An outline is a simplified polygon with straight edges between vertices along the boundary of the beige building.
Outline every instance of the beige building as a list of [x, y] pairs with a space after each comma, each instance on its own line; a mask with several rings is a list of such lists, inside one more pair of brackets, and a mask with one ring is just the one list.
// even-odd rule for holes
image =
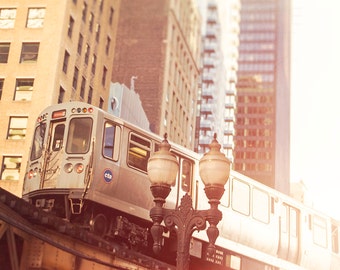
[[161, 135], [168, 133], [169, 139], [190, 149], [194, 149], [196, 105], [198, 87], [200, 79], [199, 71], [201, 18], [195, 0], [182, 1], [174, 0], [143, 0], [131, 0], [122, 2], [120, 6], [117, 39], [112, 77], [112, 81], [130, 85], [131, 78], [135, 76], [139, 78], [135, 82], [134, 89], [138, 93], [150, 124], [150, 129], [155, 133]]
[[103, 108], [107, 108], [115, 42], [115, 37], [120, 0], [112, 0], [108, 1], [100, 0], [93, 1], [81, 0], [60, 0], [56, 1], [38, 0], [31, 1], [23, 0], [14, 0], [0, 2], [0, 165], [0, 186], [20, 196], [29, 147], [31, 140], [34, 124], [40, 111], [49, 105], [72, 100], [81, 100]]

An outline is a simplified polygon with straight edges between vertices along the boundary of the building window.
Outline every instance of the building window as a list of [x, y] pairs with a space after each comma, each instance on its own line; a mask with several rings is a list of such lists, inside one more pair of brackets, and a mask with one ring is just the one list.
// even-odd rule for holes
[[110, 25], [112, 25], [114, 12], [114, 10], [111, 6], [110, 11], [109, 21]]
[[14, 140], [16, 140], [25, 139], [26, 135], [26, 131], [28, 118], [26, 117], [10, 117], [9, 126], [7, 135], [7, 139]]
[[83, 42], [83, 35], [81, 34], [79, 34], [78, 44], [77, 49], [78, 54], [80, 55], [82, 50]]
[[3, 180], [19, 180], [20, 176], [20, 169], [22, 158], [21, 156], [3, 156], [3, 160], [1, 170], [1, 175], [0, 179]]
[[63, 67], [63, 71], [66, 75], [67, 72], [69, 59], [70, 57], [70, 53], [69, 55], [68, 51], [65, 50], [64, 56]]
[[0, 79], [0, 100], [1, 100], [3, 89], [4, 79]]
[[59, 90], [58, 103], [62, 103], [64, 99], [65, 92], [64, 88], [60, 86]]
[[97, 55], [93, 54], [92, 61], [92, 65], [91, 70], [93, 74], [95, 74], [96, 66], [96, 56]]
[[0, 63], [7, 63], [9, 54], [10, 44], [11, 43], [0, 43]]
[[97, 43], [99, 41], [100, 35], [100, 26], [98, 23], [96, 26], [96, 38], [95, 36]]
[[102, 81], [102, 85], [105, 86], [107, 73], [107, 69], [104, 65], [103, 70]]
[[92, 97], [93, 93], [93, 89], [91, 86], [89, 87], [88, 98], [87, 103], [90, 104], [92, 104]]
[[15, 92], [13, 101], [28, 101], [32, 99], [32, 95], [33, 89], [34, 79], [17, 79], [16, 82]]
[[20, 59], [20, 63], [27, 62], [36, 62], [38, 57], [39, 45], [39, 43], [23, 43], [22, 46], [21, 56]]
[[0, 27], [1, 29], [5, 29], [14, 28], [14, 25], [16, 17], [16, 9], [14, 8], [1, 8], [0, 11]]
[[26, 25], [27, 28], [41, 28], [43, 27], [46, 10], [45, 8], [29, 8], [28, 11], [28, 13]]
[[99, 108], [103, 109], [101, 108], [103, 108], [104, 101], [102, 97], [100, 97], [99, 104]]
[[107, 37], [106, 46], [105, 51], [107, 55], [109, 54], [111, 43], [111, 39], [108, 35]]
[[87, 5], [85, 2], [83, 5], [82, 14], [82, 18], [83, 22], [86, 22], [87, 6]]
[[85, 55], [84, 59], [86, 66], [88, 64], [90, 52], [90, 48], [88, 44], [86, 44], [85, 51]]
[[104, 11], [103, 10], [103, 8], [104, 2], [103, 4], [104, 0], [100, 0], [100, 12]]
[[78, 78], [79, 71], [77, 67], [75, 67], [74, 70], [73, 82], [72, 85], [74, 90], [78, 89], [77, 88]]
[[94, 17], [93, 13], [90, 13], [89, 22], [89, 30], [91, 33], [93, 29]]
[[86, 80], [83, 76], [82, 79], [80, 91], [80, 96], [83, 100], [84, 97], [86, 84]]
[[69, 20], [68, 31], [68, 35], [71, 39], [72, 35], [74, 23], [74, 20], [72, 16], [70, 16]]

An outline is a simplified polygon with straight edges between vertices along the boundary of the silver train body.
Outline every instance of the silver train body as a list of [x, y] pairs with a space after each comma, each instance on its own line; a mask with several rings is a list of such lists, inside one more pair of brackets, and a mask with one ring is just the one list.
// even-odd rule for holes
[[[23, 198], [39, 207], [80, 224], [107, 238], [127, 238], [131, 246], [138, 245], [145, 248], [149, 242], [148, 230], [152, 223], [148, 213], [153, 206], [153, 200], [150, 190], [150, 184], [146, 170], [148, 159], [158, 148], [163, 138], [145, 131], [91, 105], [79, 102], [71, 102], [48, 107], [38, 116], [23, 188]], [[217, 240], [217, 252], [213, 258], [209, 258], [204, 255], [204, 248], [207, 238], [204, 232], [195, 232], [191, 250], [192, 257], [212, 262], [221, 269], [281, 269], [336, 270], [340, 269], [340, 222], [305, 206], [284, 195], [232, 170], [219, 207], [223, 214], [223, 218], [219, 225], [220, 235]], [[199, 155], [175, 144], [171, 144], [173, 153], [177, 156], [180, 166], [176, 184], [168, 197], [166, 207], [174, 207], [179, 204], [182, 196], [187, 192], [193, 197], [193, 207], [199, 209], [209, 208], [198, 173]]]

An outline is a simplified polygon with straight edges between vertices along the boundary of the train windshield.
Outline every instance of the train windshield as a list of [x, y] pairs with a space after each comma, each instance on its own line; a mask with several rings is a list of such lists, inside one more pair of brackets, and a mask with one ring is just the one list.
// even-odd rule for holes
[[33, 160], [40, 158], [42, 154], [43, 145], [44, 141], [44, 137], [46, 128], [46, 123], [40, 123], [40, 125], [36, 127], [33, 139], [33, 141], [30, 159]]
[[67, 141], [66, 152], [70, 154], [83, 154], [88, 152], [89, 150], [91, 138], [92, 126], [92, 118], [74, 118], [70, 121]]

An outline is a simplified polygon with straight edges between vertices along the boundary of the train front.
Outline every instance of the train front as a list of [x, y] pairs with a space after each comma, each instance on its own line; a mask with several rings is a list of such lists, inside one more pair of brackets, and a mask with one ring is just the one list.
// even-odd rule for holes
[[[76, 198], [81, 198], [81, 194], [86, 192], [91, 177], [93, 149], [93, 145], [94, 139], [92, 135], [93, 127], [96, 117], [94, 108], [87, 104], [76, 102], [70, 102], [72, 103], [60, 104], [45, 109], [37, 119], [25, 176], [23, 190], [23, 198], [35, 205], [47, 210], [52, 209], [61, 211], [61, 215], [68, 215], [65, 212], [67, 201], [74, 193]], [[72, 205], [72, 212], [76, 212], [81, 210], [82, 203], [81, 199]]]

